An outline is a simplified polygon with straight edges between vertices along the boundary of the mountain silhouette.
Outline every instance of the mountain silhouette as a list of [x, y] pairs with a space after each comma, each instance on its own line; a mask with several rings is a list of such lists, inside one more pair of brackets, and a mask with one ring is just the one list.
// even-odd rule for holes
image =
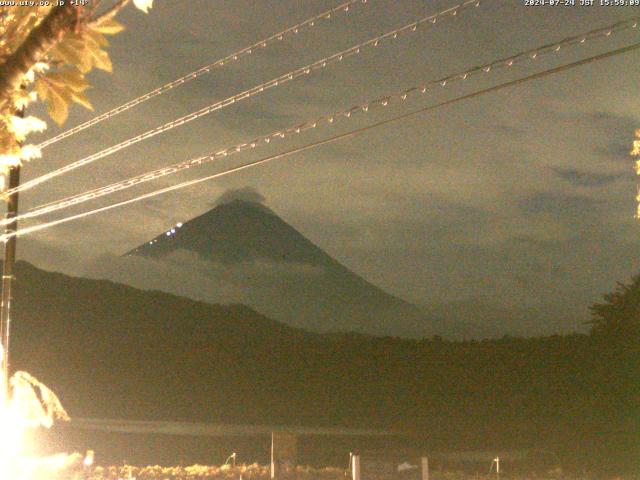
[[[209, 278], [221, 277], [237, 287], [235, 296], [226, 299], [219, 288], [212, 288], [211, 295], [201, 294], [201, 299], [213, 302], [245, 304], [272, 318], [283, 321], [290, 325], [318, 331], [351, 331], [374, 334], [410, 336], [432, 335], [437, 329], [418, 308], [378, 288], [341, 264], [283, 220], [273, 211], [259, 202], [232, 198], [197, 217], [175, 226], [127, 253], [126, 256], [136, 256], [156, 260], [168, 260], [180, 252], [188, 252], [207, 264]], [[157, 279], [152, 287], [172, 292], [169, 280], [164, 284]], [[184, 288], [173, 293], [190, 294]], [[180, 262], [173, 262], [173, 267], [180, 269]]]

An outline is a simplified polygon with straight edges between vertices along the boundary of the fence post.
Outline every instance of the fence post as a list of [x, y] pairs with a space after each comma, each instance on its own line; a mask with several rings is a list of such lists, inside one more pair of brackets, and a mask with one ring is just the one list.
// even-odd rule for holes
[[272, 431], [271, 438], [271, 451], [270, 472], [270, 476], [271, 480], [274, 480], [276, 477], [276, 468], [274, 454], [274, 434]]
[[422, 480], [429, 480], [429, 464], [428, 457], [421, 457], [421, 462]]
[[360, 455], [353, 455], [352, 460], [352, 480], [361, 480], [360, 467]]

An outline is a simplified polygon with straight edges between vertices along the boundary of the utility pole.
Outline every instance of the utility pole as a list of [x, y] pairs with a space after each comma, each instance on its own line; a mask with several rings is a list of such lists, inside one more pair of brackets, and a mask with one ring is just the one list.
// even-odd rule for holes
[[[17, 236], [11, 235], [5, 243], [1, 290], [0, 317], [0, 339], [2, 343], [2, 384], [5, 392], [1, 392], [5, 400], [9, 398], [10, 388], [9, 382], [10, 374], [9, 356], [10, 338], [10, 311], [12, 296], [13, 273], [16, 255], [16, 244]], [[6, 220], [14, 219], [18, 213], [18, 203], [19, 195], [17, 191], [7, 198]], [[18, 187], [20, 183], [20, 175], [21, 167], [19, 163], [17, 165], [10, 168], [8, 176], [8, 190]], [[17, 221], [12, 222], [8, 222], [5, 227], [5, 234], [12, 234], [17, 231]], [[17, 112], [17, 116], [24, 117], [24, 109]]]
[[[13, 273], [16, 255], [16, 241], [17, 237], [15, 235], [8, 238], [5, 244], [4, 251], [4, 259], [2, 277], [2, 287], [0, 313], [0, 332], [3, 349], [2, 368], [3, 382], [5, 390], [4, 395], [8, 398], [9, 388], [9, 371], [10, 323], [11, 325], [10, 311], [12, 296], [12, 286], [14, 275]], [[15, 218], [18, 213], [18, 191], [7, 198], [7, 208], [5, 218], [8, 220]], [[20, 165], [12, 167], [9, 171], [8, 189], [16, 188], [20, 182]], [[17, 222], [7, 223], [5, 230], [5, 234], [13, 234], [17, 229]]]

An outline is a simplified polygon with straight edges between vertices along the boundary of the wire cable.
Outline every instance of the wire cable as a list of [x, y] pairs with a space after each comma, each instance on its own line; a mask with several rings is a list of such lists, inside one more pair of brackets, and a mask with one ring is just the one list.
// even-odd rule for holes
[[384, 106], [389, 102], [395, 100], [406, 100], [411, 96], [425, 94], [433, 88], [444, 87], [454, 82], [466, 80], [478, 74], [493, 72], [502, 68], [512, 67], [525, 61], [532, 61], [546, 55], [554, 54], [565, 48], [584, 44], [588, 40], [611, 37], [615, 33], [637, 28], [640, 18], [634, 18], [575, 36], [568, 37], [560, 41], [532, 49], [432, 81], [418, 87], [414, 87], [370, 100], [342, 111], [336, 112], [298, 124], [285, 129], [278, 130], [263, 136], [211, 153], [147, 172], [130, 178], [36, 207], [29, 211], [15, 218], [0, 220], [0, 225], [5, 225], [25, 219], [36, 217], [120, 191], [182, 171], [187, 169], [230, 156], [243, 151], [267, 145], [272, 141], [300, 134], [319, 125], [334, 125], [337, 119], [349, 119], [355, 114], [368, 112], [374, 108]]
[[77, 161], [23, 183], [19, 186], [8, 190], [4, 193], [5, 197], [34, 187], [44, 182], [110, 155], [133, 145], [179, 126], [183, 125], [223, 108], [259, 94], [268, 89], [273, 88], [315, 71], [323, 69], [332, 64], [340, 62], [346, 58], [360, 53], [363, 49], [377, 46], [382, 43], [396, 39], [401, 35], [416, 31], [418, 27], [427, 24], [435, 24], [439, 19], [447, 17], [455, 18], [458, 13], [472, 7], [480, 6], [480, 0], [469, 0], [435, 14], [427, 16], [395, 30], [383, 34], [300, 68], [291, 71], [285, 74], [191, 113], [169, 122]]
[[0, 236], [0, 241], [5, 242], [11, 237], [24, 235], [83, 218], [170, 192], [191, 186], [270, 162], [320, 146], [333, 143], [346, 138], [350, 138], [370, 130], [440, 108], [497, 91], [595, 62], [640, 49], [640, 42], [634, 44], [577, 61], [493, 86], [422, 108], [331, 137], [260, 159], [217, 173], [183, 182], [140, 195], [136, 197], [91, 210], [34, 226], [22, 228], [13, 233]]
[[283, 40], [287, 36], [298, 33], [304, 29], [313, 27], [320, 22], [331, 19], [336, 14], [343, 12], [349, 12], [352, 7], [368, 4], [368, 0], [351, 0], [319, 14], [235, 52], [212, 63], [201, 67], [170, 82], [82, 123], [40, 143], [37, 148], [43, 149], [49, 146], [117, 115], [166, 92], [197, 78], [202, 75], [210, 72], [214, 69], [228, 64], [249, 55], [258, 50]]

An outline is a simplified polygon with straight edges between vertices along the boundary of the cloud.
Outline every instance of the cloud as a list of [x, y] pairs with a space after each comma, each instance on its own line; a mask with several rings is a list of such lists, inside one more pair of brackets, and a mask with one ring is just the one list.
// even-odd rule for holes
[[214, 205], [222, 205], [230, 203], [236, 200], [261, 204], [264, 205], [266, 198], [254, 188], [249, 186], [247, 187], [233, 189], [229, 189], [222, 193], [222, 195], [215, 201]]
[[[277, 286], [321, 276], [325, 273], [324, 267], [292, 262], [276, 262], [264, 259], [228, 264], [206, 261], [195, 253], [184, 250], [179, 250], [162, 259], [147, 258], [133, 255], [124, 256], [102, 255], [86, 266], [81, 276], [97, 279], [106, 279], [146, 290], [158, 290], [209, 303], [221, 303], [225, 304], [240, 303], [255, 307], [274, 306], [282, 293]], [[265, 291], [265, 285], [273, 285], [273, 290]]]
[[630, 116], [607, 112], [599, 111], [585, 115], [585, 119], [589, 124], [593, 125], [594, 130], [602, 133], [601, 138], [605, 140], [604, 144], [599, 142], [593, 148], [593, 152], [598, 156], [615, 161], [626, 161], [631, 165], [630, 155], [631, 145], [634, 138], [634, 133], [638, 126], [638, 121]]
[[526, 129], [519, 126], [515, 126], [506, 124], [500, 124], [495, 126], [495, 130], [500, 133], [512, 139], [518, 139], [522, 137], [522, 136], [526, 134]]
[[584, 195], [579, 195], [567, 194], [560, 192], [540, 192], [528, 196], [518, 202], [519, 207], [522, 212], [527, 215], [551, 214], [566, 217], [573, 218], [583, 216], [602, 203], [601, 201]]
[[[607, 145], [594, 147], [593, 151], [597, 156], [618, 162], [626, 162], [632, 165], [632, 162], [630, 154], [631, 149], [631, 145], [633, 138], [633, 134], [628, 135], [621, 135], [621, 139], [616, 142], [611, 142]], [[631, 166], [629, 170], [631, 171]]]
[[617, 180], [622, 175], [592, 173], [570, 168], [566, 169], [557, 167], [559, 168], [551, 168], [559, 177], [575, 186], [590, 187], [599, 187], [607, 185]]

